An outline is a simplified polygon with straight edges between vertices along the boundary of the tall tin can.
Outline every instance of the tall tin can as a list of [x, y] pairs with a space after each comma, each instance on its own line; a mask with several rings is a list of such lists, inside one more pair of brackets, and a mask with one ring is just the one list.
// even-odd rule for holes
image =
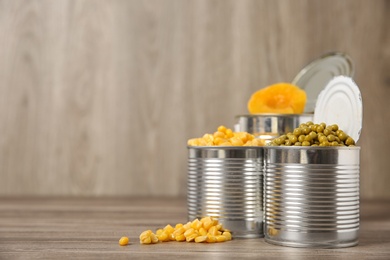
[[359, 197], [360, 147], [283, 147], [267, 146], [265, 150], [265, 181], [264, 185], [265, 189], [264, 197], [265, 203], [265, 240], [270, 243], [284, 246], [301, 247], [333, 248], [354, 246], [358, 243], [359, 221]]
[[248, 238], [263, 237], [263, 157], [264, 147], [223, 147], [219, 146], [215, 147], [204, 147], [188, 146], [188, 185], [187, 190], [188, 216], [189, 220], [209, 216], [217, 218], [224, 227], [232, 231], [234, 237]]

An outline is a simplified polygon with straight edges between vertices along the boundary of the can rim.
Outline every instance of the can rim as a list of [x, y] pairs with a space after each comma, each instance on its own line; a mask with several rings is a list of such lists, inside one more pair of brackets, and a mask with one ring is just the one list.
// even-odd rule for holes
[[263, 148], [266, 146], [215, 146], [193, 146], [187, 145], [187, 149], [206, 149], [223, 150], [232, 149], [236, 150], [240, 150], [253, 149]]
[[262, 147], [269, 149], [276, 149], [287, 150], [291, 149], [296, 150], [320, 150], [330, 150], [334, 149], [341, 150], [359, 150], [362, 148], [359, 146], [273, 146], [267, 145]]
[[291, 114], [273, 113], [267, 113], [249, 114], [242, 114], [234, 116], [237, 118], [242, 117], [252, 118], [255, 117], [292, 117], [309, 116], [314, 116], [314, 111], [313, 113], [309, 113], [295, 114]]

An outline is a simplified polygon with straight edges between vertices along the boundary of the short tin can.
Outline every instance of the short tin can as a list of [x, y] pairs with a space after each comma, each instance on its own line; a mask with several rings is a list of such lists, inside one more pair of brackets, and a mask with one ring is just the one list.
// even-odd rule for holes
[[284, 246], [299, 247], [335, 248], [353, 246], [358, 244], [359, 221], [359, 197], [360, 147], [280, 147], [270, 146], [265, 148], [264, 182], [265, 220], [265, 240], [270, 243]]
[[250, 238], [263, 237], [263, 157], [264, 147], [232, 147], [210, 146], [204, 147], [188, 146], [188, 185], [187, 190], [188, 216], [189, 220], [210, 216], [216, 218], [226, 228], [232, 231], [233, 238]]
[[313, 120], [313, 114], [262, 114], [240, 115], [235, 117], [237, 121], [235, 127], [235, 131], [239, 131], [251, 133], [258, 138], [265, 140], [265, 142], [285, 133], [291, 132], [302, 123]]

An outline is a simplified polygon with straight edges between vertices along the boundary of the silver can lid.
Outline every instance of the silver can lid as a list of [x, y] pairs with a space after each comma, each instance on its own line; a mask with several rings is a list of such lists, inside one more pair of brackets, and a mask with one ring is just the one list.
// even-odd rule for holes
[[319, 123], [324, 122], [327, 124], [337, 124], [345, 132], [349, 135], [357, 142], [361, 133], [363, 117], [363, 106], [361, 94], [359, 88], [353, 80], [349, 77], [341, 76], [337, 76], [331, 80], [321, 92], [318, 98], [314, 114], [314, 122]]
[[292, 82], [292, 84], [296, 85], [305, 90], [307, 96], [307, 100], [304, 112], [307, 113], [313, 113], [316, 105], [317, 99], [320, 93], [325, 87], [334, 77], [339, 76], [343, 76], [352, 77], [354, 72], [354, 66], [352, 61], [350, 57], [344, 53], [338, 52], [333, 52], [324, 55], [313, 61], [303, 68], [295, 77]]

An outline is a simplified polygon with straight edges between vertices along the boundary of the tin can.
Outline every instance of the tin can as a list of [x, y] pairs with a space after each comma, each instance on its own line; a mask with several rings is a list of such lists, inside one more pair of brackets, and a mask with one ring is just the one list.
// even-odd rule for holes
[[280, 135], [285, 134], [292, 131], [302, 123], [313, 120], [313, 114], [255, 114], [253, 115], [242, 115], [236, 116], [237, 122], [235, 126], [235, 131], [241, 131], [250, 133], [257, 137], [266, 141], [274, 138]]
[[265, 205], [265, 240], [270, 243], [279, 245], [295, 247], [308, 247], [329, 248], [348, 247], [358, 244], [359, 220], [359, 197], [360, 147], [270, 147], [265, 148], [265, 167], [264, 171], [265, 177], [265, 191], [264, 195]]
[[188, 185], [187, 190], [188, 216], [189, 220], [210, 216], [216, 218], [226, 228], [232, 231], [233, 237], [244, 238], [250, 238], [263, 237], [263, 159], [264, 147], [202, 147], [188, 146]]

